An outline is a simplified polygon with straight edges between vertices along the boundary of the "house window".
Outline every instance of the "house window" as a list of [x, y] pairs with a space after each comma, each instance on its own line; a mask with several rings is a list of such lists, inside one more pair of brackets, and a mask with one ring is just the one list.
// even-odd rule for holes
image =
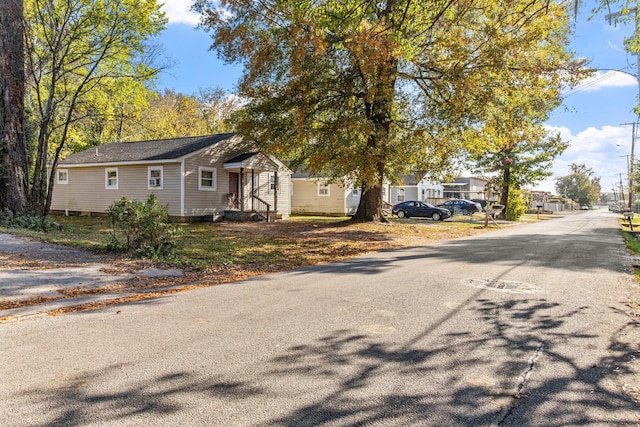
[[199, 185], [198, 189], [202, 191], [216, 191], [216, 184], [217, 186], [216, 178], [216, 169], [208, 167], [199, 167]]
[[68, 184], [68, 170], [64, 169], [61, 169], [57, 170], [57, 184]]
[[381, 191], [383, 200], [384, 199], [386, 199], [386, 186], [383, 185]]
[[105, 171], [105, 188], [108, 189], [119, 189], [118, 168], [106, 168]]
[[279, 184], [279, 180], [276, 180], [276, 178], [275, 174], [269, 174], [269, 188], [268, 192], [270, 193], [274, 193], [275, 192], [277, 187]]
[[328, 183], [320, 182], [318, 184], [318, 196], [329, 196], [330, 194], [330, 186]]
[[163, 187], [163, 166], [152, 166], [148, 168], [148, 189], [154, 189], [161, 190]]
[[360, 189], [358, 188], [354, 188], [352, 191], [352, 195], [355, 196], [359, 196], [360, 194]]
[[403, 188], [399, 189], [398, 188], [397, 201], [400, 202], [405, 201], [405, 189]]

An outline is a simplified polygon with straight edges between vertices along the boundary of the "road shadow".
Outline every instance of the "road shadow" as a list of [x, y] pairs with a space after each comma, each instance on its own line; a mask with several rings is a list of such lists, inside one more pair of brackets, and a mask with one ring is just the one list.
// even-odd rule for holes
[[600, 270], [620, 272], [629, 269], [630, 261], [621, 236], [608, 227], [583, 233], [573, 233], [569, 235], [521, 234], [497, 235], [481, 235], [466, 239], [448, 240], [431, 245], [382, 250], [376, 253], [338, 262], [299, 268], [291, 271], [292, 274], [323, 273], [341, 273], [373, 275], [397, 268], [397, 263], [412, 260], [432, 260], [446, 262], [459, 262], [468, 264], [470, 269], [475, 270], [477, 265], [497, 263], [523, 264], [567, 271], [584, 272]]
[[[213, 377], [195, 367], [189, 371], [179, 370], [141, 380], [130, 379], [128, 375], [143, 368], [136, 365], [113, 365], [103, 369], [54, 379], [18, 396], [32, 408], [50, 416], [41, 426], [78, 426], [98, 423], [115, 424], [145, 419], [153, 425], [154, 420], [179, 419], [185, 421], [206, 419], [213, 425], [242, 425], [268, 426], [407, 425], [540, 425], [542, 420], [552, 420], [555, 425], [634, 425], [638, 422], [636, 408], [631, 397], [610, 386], [620, 374], [633, 373], [630, 364], [638, 355], [637, 345], [612, 337], [608, 349], [609, 356], [599, 358], [590, 366], [583, 366], [562, 352], [569, 346], [580, 346], [593, 336], [587, 329], [568, 329], [569, 320], [586, 314], [588, 307], [578, 307], [570, 310], [541, 299], [496, 302], [474, 296], [465, 306], [451, 312], [414, 335], [401, 341], [349, 329], [336, 330], [326, 335], [298, 341], [270, 358], [257, 360]], [[237, 410], [254, 422], [229, 423]], [[460, 320], [454, 330], [442, 328], [454, 316]], [[625, 328], [638, 328], [631, 317]], [[539, 364], [544, 364], [546, 375], [539, 374]], [[113, 382], [123, 378], [124, 385], [116, 387]], [[206, 364], [216, 364], [217, 360], [206, 360]]]

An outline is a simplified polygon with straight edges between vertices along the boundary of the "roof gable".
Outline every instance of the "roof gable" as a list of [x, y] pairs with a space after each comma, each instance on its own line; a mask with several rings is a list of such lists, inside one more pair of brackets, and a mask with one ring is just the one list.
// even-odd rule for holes
[[139, 163], [168, 160], [175, 160], [228, 139], [236, 135], [235, 133], [227, 133], [205, 136], [180, 138], [124, 143], [111, 143], [82, 151], [71, 155], [60, 162], [58, 166], [88, 164], [140, 162]]

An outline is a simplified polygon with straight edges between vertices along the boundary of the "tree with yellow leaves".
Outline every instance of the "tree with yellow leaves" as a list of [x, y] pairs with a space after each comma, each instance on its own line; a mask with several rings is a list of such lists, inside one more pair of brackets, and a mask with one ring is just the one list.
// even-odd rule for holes
[[238, 131], [255, 140], [266, 150], [310, 170], [337, 178], [347, 178], [362, 187], [362, 195], [354, 220], [383, 220], [381, 187], [384, 179], [409, 170], [439, 174], [464, 152], [465, 136], [470, 129], [480, 129], [488, 118], [487, 109], [497, 107], [489, 102], [509, 93], [504, 89], [534, 77], [557, 89], [577, 78], [583, 64], [573, 59], [567, 48], [569, 10], [552, 0], [441, 0], [428, 2], [412, 0], [289, 0], [194, 0], [194, 9], [202, 14], [202, 25], [212, 32], [213, 46], [226, 61], [244, 63], [245, 70], [239, 85], [240, 95], [249, 101], [237, 118]]

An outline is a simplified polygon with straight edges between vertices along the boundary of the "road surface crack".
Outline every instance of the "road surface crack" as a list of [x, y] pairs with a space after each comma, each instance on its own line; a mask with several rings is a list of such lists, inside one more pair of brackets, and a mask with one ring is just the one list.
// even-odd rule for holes
[[544, 351], [544, 344], [540, 344], [534, 353], [529, 359], [526, 369], [518, 376], [516, 384], [511, 394], [511, 404], [500, 411], [490, 426], [495, 427], [502, 425], [507, 418], [511, 415], [516, 405], [516, 401], [522, 397], [522, 391], [527, 381], [531, 375], [537, 361]]

